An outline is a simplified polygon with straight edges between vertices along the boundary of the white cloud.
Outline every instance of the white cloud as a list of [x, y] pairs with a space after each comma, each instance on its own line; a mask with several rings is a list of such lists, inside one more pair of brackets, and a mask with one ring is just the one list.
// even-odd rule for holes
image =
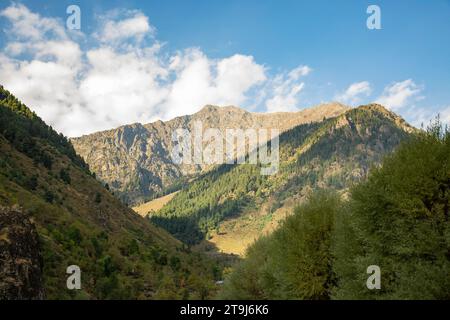
[[346, 90], [346, 91], [341, 94], [336, 96], [335, 99], [340, 102], [347, 104], [351, 104], [355, 105], [361, 102], [362, 97], [367, 97], [371, 94], [372, 90], [369, 82], [367, 81], [361, 81], [363, 82], [359, 82], [351, 84]]
[[440, 115], [443, 123], [444, 123], [450, 126], [450, 106], [448, 106], [441, 111]]
[[[71, 33], [65, 29], [63, 21], [44, 17], [28, 10], [25, 6], [14, 4], [0, 12], [0, 18], [7, 20], [10, 24], [7, 34], [11, 35], [4, 48], [0, 52], [0, 82], [56, 129], [71, 137], [115, 127], [128, 123], [153, 121], [157, 118], [166, 119], [198, 111], [204, 104], [231, 105], [251, 104], [257, 92], [263, 92], [270, 101], [261, 100], [261, 105], [267, 105], [269, 110], [294, 109], [298, 102], [298, 94], [305, 85], [298, 80], [312, 71], [308, 66], [302, 66], [270, 78], [264, 65], [258, 64], [252, 56], [237, 54], [219, 59], [211, 59], [198, 48], [188, 48], [172, 54], [163, 51], [163, 46], [154, 38], [155, 29], [149, 22], [148, 18], [138, 11], [114, 12], [100, 18], [99, 29], [88, 35]], [[99, 40], [96, 47], [81, 48], [74, 37], [91, 40]]]
[[67, 37], [62, 23], [56, 19], [43, 17], [35, 13], [31, 12], [28, 8], [21, 4], [14, 3], [0, 12], [0, 17], [2, 16], [8, 19], [12, 23], [14, 27], [9, 30], [9, 33], [21, 39], [34, 40], [42, 40], [45, 35], [50, 35], [54, 37], [63, 38]]
[[426, 127], [429, 123], [429, 122], [436, 116], [431, 114], [434, 112], [431, 112], [430, 108], [412, 106], [404, 109], [402, 113], [409, 123], [417, 128], [421, 128], [422, 126]]
[[134, 37], [138, 39], [138, 40], [142, 40], [145, 35], [149, 35], [153, 36], [155, 33], [155, 28], [150, 25], [148, 18], [140, 12], [136, 11], [133, 11], [131, 17], [119, 21], [111, 20], [111, 16], [102, 17], [102, 19], [106, 20], [103, 25], [103, 27], [98, 37], [103, 42], [109, 42], [114, 41], [121, 40]]
[[422, 127], [427, 128], [428, 125], [435, 120], [438, 115], [439, 115], [441, 122], [445, 125], [450, 126], [450, 106], [442, 107], [423, 107], [414, 106], [402, 109], [402, 113], [406, 119], [408, 119], [409, 123], [414, 126], [418, 128]]
[[229, 97], [233, 94], [238, 94], [230, 99], [239, 103], [244, 102], [245, 98], [243, 94], [246, 91], [256, 84], [266, 80], [265, 69], [263, 66], [256, 64], [252, 56], [247, 56], [236, 54], [228, 58], [223, 59], [217, 62], [217, 76], [214, 82], [215, 82], [222, 104], [227, 104], [231, 102]]
[[198, 49], [189, 49], [171, 58], [170, 69], [176, 73], [176, 79], [168, 86], [170, 90], [166, 100], [161, 107], [164, 114], [168, 118], [185, 113], [193, 113], [206, 104], [229, 105], [242, 105], [248, 98], [246, 94], [248, 90], [266, 80], [265, 68], [254, 61], [253, 57], [240, 55], [237, 54], [230, 57], [218, 60], [211, 60], [202, 52]]
[[312, 70], [310, 67], [306, 66], [300, 66], [296, 68], [289, 72], [288, 77], [293, 81], [297, 81], [300, 77], [308, 75]]
[[424, 89], [420, 86], [416, 85], [412, 79], [408, 79], [401, 82], [396, 82], [390, 85], [385, 88], [382, 95], [377, 99], [377, 103], [385, 106], [388, 108], [395, 110], [404, 107], [409, 103], [416, 101], [424, 97], [419, 96], [420, 92]]
[[294, 111], [298, 108], [299, 98], [298, 96], [305, 86], [305, 82], [299, 82], [300, 78], [309, 74], [313, 70], [307, 66], [300, 66], [289, 72], [277, 75], [271, 82], [268, 87], [269, 92], [268, 95], [272, 97], [266, 101], [266, 107], [268, 112], [290, 111]]

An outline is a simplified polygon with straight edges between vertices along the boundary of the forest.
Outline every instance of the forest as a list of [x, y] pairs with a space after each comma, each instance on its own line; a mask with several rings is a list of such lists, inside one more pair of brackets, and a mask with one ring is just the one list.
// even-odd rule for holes
[[[437, 121], [424, 132], [401, 144], [398, 150], [384, 159], [381, 167], [372, 169], [367, 180], [352, 187], [348, 198], [344, 199], [331, 190], [318, 190], [309, 197], [308, 201], [296, 208], [294, 214], [286, 219], [280, 228], [270, 235], [260, 238], [248, 249], [246, 257], [234, 270], [226, 280], [220, 298], [228, 299], [450, 299], [450, 133]], [[381, 271], [380, 289], [370, 289], [367, 285], [368, 274], [367, 267], [377, 265]]]

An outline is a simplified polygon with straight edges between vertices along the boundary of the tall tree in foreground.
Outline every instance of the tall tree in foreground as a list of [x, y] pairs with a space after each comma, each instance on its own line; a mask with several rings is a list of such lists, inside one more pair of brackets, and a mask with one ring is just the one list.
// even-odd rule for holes
[[[339, 299], [450, 299], [450, 219], [449, 215], [450, 199], [450, 134], [442, 130], [438, 120], [428, 131], [401, 146], [398, 151], [384, 161], [382, 168], [373, 171], [367, 182], [361, 184], [352, 190], [350, 202], [337, 220], [333, 245], [336, 259], [333, 267], [339, 279], [333, 297]], [[366, 284], [368, 276], [366, 268], [371, 265], [378, 265], [381, 270], [381, 290], [368, 290]]]

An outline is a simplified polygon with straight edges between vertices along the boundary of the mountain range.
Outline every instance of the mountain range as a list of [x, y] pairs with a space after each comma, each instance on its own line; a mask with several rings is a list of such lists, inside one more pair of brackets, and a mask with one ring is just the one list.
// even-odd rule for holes
[[176, 165], [171, 158], [171, 151], [173, 147], [172, 134], [176, 129], [187, 129], [192, 132], [195, 122], [201, 122], [204, 130], [211, 128], [216, 128], [222, 131], [228, 128], [239, 129], [256, 128], [278, 129], [281, 133], [303, 123], [315, 122], [341, 114], [350, 108], [338, 103], [326, 104], [296, 112], [276, 113], [270, 114], [249, 112], [233, 106], [223, 107], [208, 105], [195, 114], [178, 117], [166, 122], [160, 121], [147, 124], [134, 124], [122, 126], [116, 129], [95, 133], [70, 140], [78, 154], [82, 156], [99, 179], [108, 185], [121, 200], [130, 205], [136, 205], [154, 197], [172, 186], [176, 189], [181, 177], [186, 179], [199, 173], [205, 172], [213, 167], [209, 165], [195, 164], [190, 165], [186, 164]]

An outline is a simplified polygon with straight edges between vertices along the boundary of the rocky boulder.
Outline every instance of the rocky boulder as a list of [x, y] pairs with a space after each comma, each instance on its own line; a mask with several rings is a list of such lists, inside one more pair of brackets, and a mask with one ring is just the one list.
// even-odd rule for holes
[[44, 295], [42, 275], [42, 270], [43, 264], [41, 254], [38, 234], [34, 225], [28, 216], [18, 208], [10, 208], [0, 207], [0, 300], [43, 299]]

